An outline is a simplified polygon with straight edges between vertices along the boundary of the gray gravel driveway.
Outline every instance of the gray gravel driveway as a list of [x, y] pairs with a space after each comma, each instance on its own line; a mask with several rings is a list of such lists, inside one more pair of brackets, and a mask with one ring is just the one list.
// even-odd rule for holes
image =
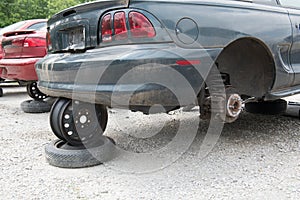
[[[187, 152], [170, 166], [153, 172], [140, 174], [123, 172], [106, 164], [88, 168], [76, 169], [64, 169], [51, 166], [45, 161], [44, 146], [55, 138], [50, 129], [48, 117], [49, 113], [41, 114], [26, 114], [20, 108], [20, 102], [29, 99], [23, 87], [4, 87], [4, 96], [0, 98], [0, 168], [0, 199], [129, 199], [267, 199], [300, 199], [300, 120], [295, 118], [280, 116], [266, 116], [243, 113], [239, 120], [232, 124], [225, 125], [221, 136], [209, 155], [202, 159], [197, 156], [198, 148], [201, 144], [202, 132], [200, 127], [195, 140]], [[112, 110], [106, 134], [114, 138], [120, 147], [134, 152], [138, 152], [154, 148], [158, 145], [164, 145], [173, 137], [172, 132], [179, 117], [177, 112], [172, 115], [163, 114], [151, 116], [144, 116], [139, 113], [135, 113], [119, 110]], [[143, 140], [139, 144], [124, 132], [138, 134], [147, 130], [157, 130], [163, 120], [167, 121], [165, 128], [160, 137], [155, 137], [150, 140]], [[189, 121], [198, 120], [197, 109], [187, 113]], [[206, 123], [201, 121], [200, 126], [205, 127]]]

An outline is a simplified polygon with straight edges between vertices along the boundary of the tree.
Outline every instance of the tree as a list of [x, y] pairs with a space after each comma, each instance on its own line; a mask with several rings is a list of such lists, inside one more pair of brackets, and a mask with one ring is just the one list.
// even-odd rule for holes
[[16, 21], [17, 20], [13, 19], [13, 14], [15, 11], [15, 0], [5, 0], [0, 2], [0, 27], [2, 27]]
[[49, 17], [54, 14], [66, 8], [79, 4], [85, 2], [82, 0], [65, 0], [61, 1], [53, 0], [48, 0], [48, 8], [49, 14], [48, 18]]
[[62, 10], [75, 5], [82, 3], [92, 1], [90, 0], [64, 0], [60, 1], [56, 0], [0, 0], [0, 28], [16, 22], [28, 19], [46, 18], [50, 18], [54, 14]]

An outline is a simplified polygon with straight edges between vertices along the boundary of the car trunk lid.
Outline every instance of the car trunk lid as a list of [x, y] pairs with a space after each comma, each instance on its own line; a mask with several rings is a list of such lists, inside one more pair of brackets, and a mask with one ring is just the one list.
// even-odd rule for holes
[[8, 32], [4, 34], [3, 33], [2, 43], [4, 58], [9, 59], [37, 57], [41, 57], [45, 56], [46, 52], [46, 45], [45, 32], [40, 32], [33, 30], [19, 30], [17, 31]]

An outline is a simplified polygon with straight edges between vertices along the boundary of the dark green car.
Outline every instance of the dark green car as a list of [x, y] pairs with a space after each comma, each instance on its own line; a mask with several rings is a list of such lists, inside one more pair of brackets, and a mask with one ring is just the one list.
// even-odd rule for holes
[[[48, 55], [36, 64], [40, 90], [50, 96], [59, 97], [52, 109], [50, 118], [53, 131], [58, 137], [76, 145], [93, 140], [96, 134], [104, 132], [107, 122], [107, 107], [118, 107], [146, 113], [167, 112], [185, 106], [196, 104], [200, 106], [200, 114], [203, 119], [215, 114], [224, 115], [221, 119], [226, 122], [232, 122], [236, 120], [247, 102], [255, 102], [263, 108], [267, 105], [273, 105], [280, 113], [286, 106], [278, 99], [300, 92], [300, 2], [293, 0], [189, 0], [185, 1], [173, 0], [103, 0], [84, 4], [64, 10], [53, 16], [48, 22]], [[80, 138], [78, 132], [84, 132], [84, 136]]]

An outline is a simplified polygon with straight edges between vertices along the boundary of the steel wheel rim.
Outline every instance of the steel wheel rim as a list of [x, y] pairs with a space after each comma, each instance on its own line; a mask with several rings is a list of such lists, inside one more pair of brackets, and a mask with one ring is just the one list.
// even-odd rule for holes
[[62, 134], [60, 127], [60, 121], [59, 121], [62, 109], [65, 105], [69, 103], [70, 100], [62, 98], [60, 98], [56, 100], [51, 109], [50, 114], [50, 125], [53, 132], [59, 139], [66, 141], [66, 140]]
[[60, 119], [60, 126], [61, 132], [66, 141], [73, 145], [80, 145], [90, 143], [97, 137], [95, 136], [101, 136], [104, 131], [106, 124], [102, 129], [100, 121], [103, 114], [103, 107], [98, 105], [91, 104], [85, 103], [78, 101], [72, 101], [70, 100], [64, 107], [61, 112]]
[[37, 86], [37, 83], [35, 82], [32, 83], [27, 85], [27, 92], [31, 98], [32, 97], [34, 99], [41, 100], [47, 98], [48, 96], [40, 91]]

